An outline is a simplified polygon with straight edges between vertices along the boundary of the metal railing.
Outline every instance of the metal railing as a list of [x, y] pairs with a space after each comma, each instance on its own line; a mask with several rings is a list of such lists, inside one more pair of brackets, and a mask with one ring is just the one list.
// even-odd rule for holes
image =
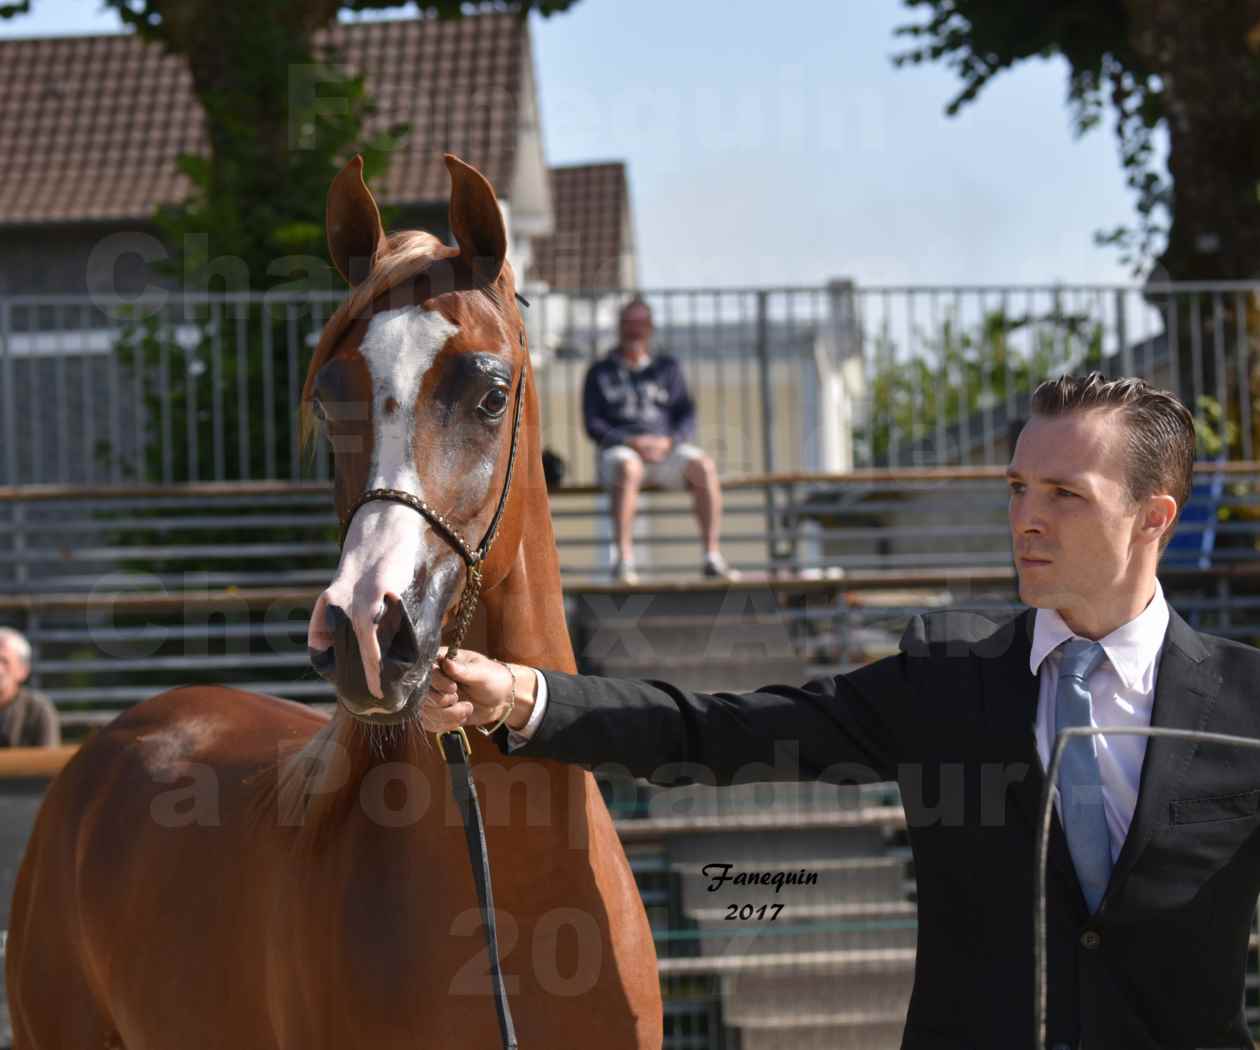
[[[738, 688], [767, 673], [791, 677], [852, 666], [893, 650], [905, 619], [920, 608], [956, 603], [1002, 611], [1015, 607], [1003, 483], [997, 468], [832, 475], [771, 475], [728, 480], [727, 553], [745, 575], [739, 588], [698, 577], [699, 545], [685, 496], [654, 493], [640, 539], [644, 582], [638, 589], [612, 586], [603, 564], [608, 519], [593, 490], [566, 490], [553, 495], [553, 515], [577, 653], [586, 668], [640, 675], [664, 665], [701, 683]], [[326, 483], [261, 482], [158, 487], [27, 487], [0, 490], [0, 620], [26, 630], [36, 647], [35, 683], [52, 694], [69, 722], [92, 723], [163, 688], [188, 681], [221, 681], [299, 699], [330, 701], [330, 689], [310, 668], [305, 642], [308, 612], [337, 564], [336, 524]], [[1245, 640], [1260, 638], [1260, 465], [1203, 465], [1203, 478], [1223, 478], [1201, 521], [1187, 513], [1160, 574], [1179, 608], [1200, 629]]]
[[[1226, 457], [1249, 459], [1255, 454], [1257, 417], [1251, 370], [1260, 337], [1260, 284], [1250, 281], [1152, 286], [864, 287], [839, 281], [813, 288], [681, 289], [645, 293], [656, 319], [655, 350], [679, 358], [698, 406], [698, 437], [724, 472], [831, 471], [873, 466], [1003, 464], [1037, 381], [1064, 372], [1097, 367], [1110, 374], [1140, 375], [1177, 392], [1196, 412]], [[171, 294], [120, 304], [66, 296], [0, 296], [0, 484], [327, 479], [331, 463], [322, 445], [306, 460], [297, 440], [297, 400], [314, 342], [341, 298], [338, 294]], [[596, 453], [583, 431], [580, 390], [589, 363], [614, 345], [616, 313], [627, 292], [536, 293], [525, 317], [536, 362], [547, 444], [567, 461], [571, 484], [592, 481]]]

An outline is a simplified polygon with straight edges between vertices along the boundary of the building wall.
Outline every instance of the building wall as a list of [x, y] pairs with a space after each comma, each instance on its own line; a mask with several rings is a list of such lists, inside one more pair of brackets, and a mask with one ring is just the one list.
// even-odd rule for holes
[[112, 287], [121, 295], [135, 295], [156, 279], [149, 269], [149, 260], [164, 255], [164, 250], [150, 227], [132, 224], [69, 224], [62, 226], [10, 227], [0, 229], [0, 295], [59, 294], [83, 295]]

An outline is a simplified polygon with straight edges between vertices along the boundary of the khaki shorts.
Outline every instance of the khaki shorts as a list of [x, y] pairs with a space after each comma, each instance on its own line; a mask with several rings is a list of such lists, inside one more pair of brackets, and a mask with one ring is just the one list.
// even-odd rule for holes
[[[704, 455], [700, 447], [687, 443], [678, 443], [673, 446], [665, 459], [655, 463], [643, 462], [643, 485], [665, 489], [682, 489], [686, 487], [685, 471], [688, 464]], [[627, 445], [615, 445], [602, 450], [599, 459], [599, 483], [606, 488], [612, 487], [617, 475], [617, 469], [622, 462], [633, 459], [641, 460], [639, 454]]]

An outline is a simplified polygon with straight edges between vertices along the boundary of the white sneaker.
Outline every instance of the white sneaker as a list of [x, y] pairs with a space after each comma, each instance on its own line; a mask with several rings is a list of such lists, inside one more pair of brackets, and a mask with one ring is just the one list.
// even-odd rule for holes
[[612, 577], [615, 582], [622, 584], [636, 584], [640, 582], [639, 576], [632, 561], [618, 559], [615, 563], [612, 572]]
[[702, 569], [702, 576], [709, 578], [721, 578], [729, 580], [739, 579], [740, 573], [730, 567], [721, 553], [715, 552], [714, 553], [706, 555]]

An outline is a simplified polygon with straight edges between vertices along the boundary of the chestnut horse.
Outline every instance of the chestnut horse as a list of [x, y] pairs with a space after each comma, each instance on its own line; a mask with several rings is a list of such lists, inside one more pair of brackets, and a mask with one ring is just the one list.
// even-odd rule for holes
[[[128, 710], [84, 745], [50, 787], [18, 877], [7, 949], [7, 975], [15, 1050], [435, 1050], [500, 1046], [484, 936], [464, 837], [441, 754], [420, 728], [417, 711], [438, 646], [451, 635], [466, 565], [450, 542], [412, 507], [392, 499], [355, 506], [364, 492], [386, 488], [426, 502], [454, 531], [476, 544], [507, 494], [467, 643], [506, 660], [573, 670], [541, 458], [539, 406], [495, 192], [476, 170], [450, 156], [452, 248], [418, 230], [386, 236], [357, 157], [331, 184], [327, 212], [330, 255], [354, 288], [324, 329], [302, 396], [335, 447], [335, 504], [347, 528], [336, 576], [316, 605], [308, 632], [313, 662], [338, 688], [332, 719], [298, 704], [224, 687], [185, 686]], [[472, 733], [472, 764], [484, 810], [504, 970], [517, 1033], [524, 1049], [593, 1043], [607, 1050], [660, 1047], [663, 1022], [655, 954], [641, 899], [592, 775], [573, 766], [504, 757], [493, 741]], [[512, 431], [519, 426], [518, 462], [508, 484]]]

